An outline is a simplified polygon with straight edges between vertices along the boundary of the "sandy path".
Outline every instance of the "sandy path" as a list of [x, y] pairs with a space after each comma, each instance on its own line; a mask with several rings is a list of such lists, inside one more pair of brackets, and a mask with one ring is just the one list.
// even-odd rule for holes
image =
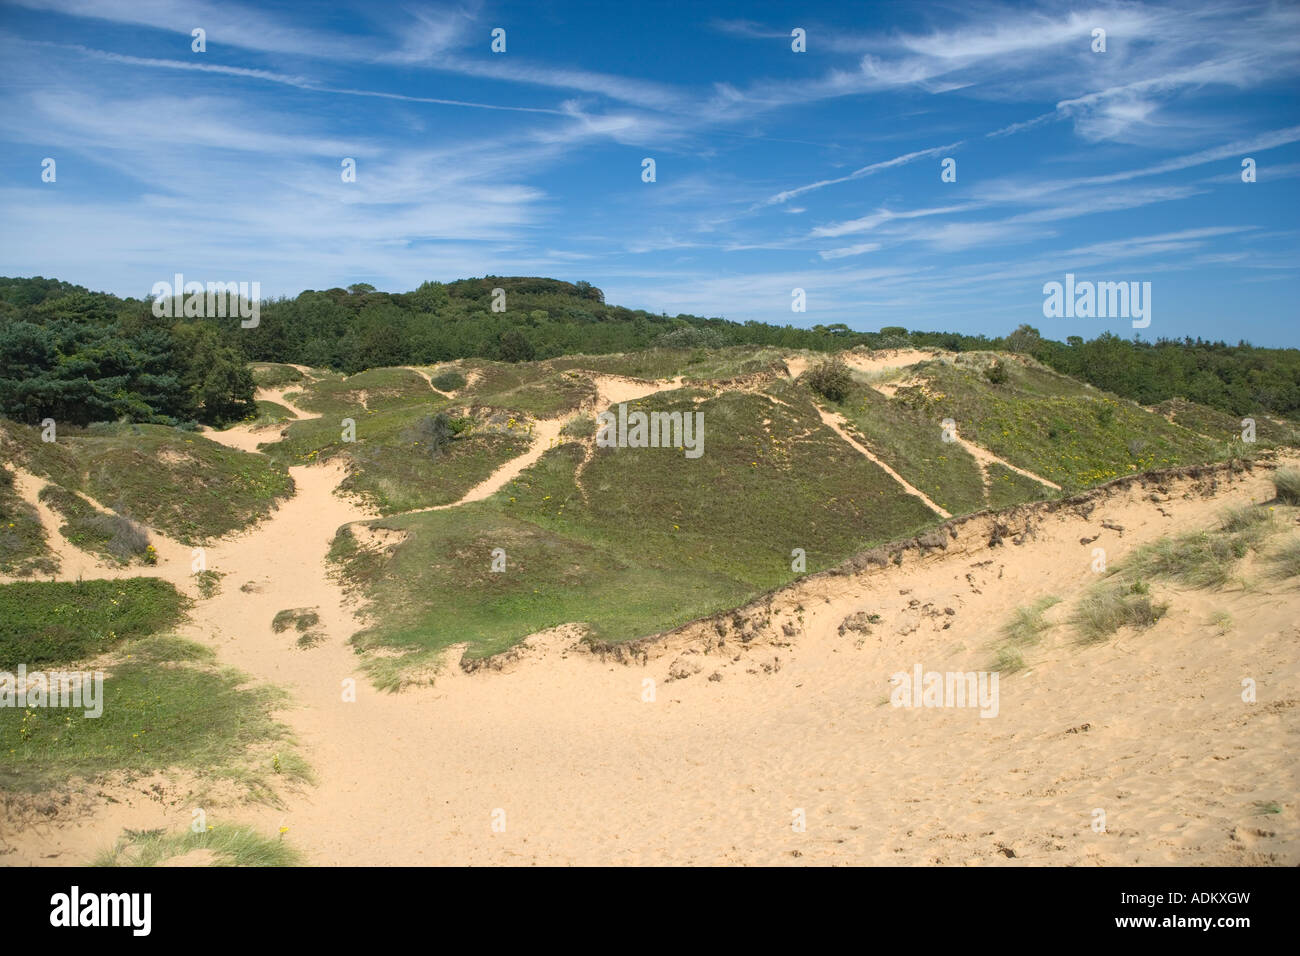
[[[64, 537], [60, 529], [65, 522], [64, 517], [39, 499], [39, 493], [50, 481], [12, 465], [15, 478], [15, 489], [21, 498], [36, 510], [46, 535], [46, 544], [60, 563], [58, 575], [17, 577], [0, 574], [0, 583], [27, 580], [72, 580], [96, 578], [123, 578], [141, 576], [160, 576], [178, 583], [189, 573], [192, 550], [152, 528], [147, 528], [150, 541], [158, 555], [158, 565], [152, 566], [135, 563], [123, 566], [100, 558], [75, 546]], [[113, 511], [85, 494], [78, 493], [84, 500], [105, 512]]]

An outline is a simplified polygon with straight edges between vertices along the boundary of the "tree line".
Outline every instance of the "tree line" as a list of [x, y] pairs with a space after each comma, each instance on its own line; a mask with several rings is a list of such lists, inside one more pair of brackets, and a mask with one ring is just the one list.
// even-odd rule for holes
[[464, 357], [519, 362], [579, 353], [598, 354], [657, 348], [709, 348], [750, 345], [830, 351], [860, 345], [872, 348], [919, 347], [962, 351], [1004, 349], [1031, 355], [1056, 370], [1149, 405], [1178, 395], [1234, 414], [1265, 413], [1290, 416], [1300, 412], [1300, 351], [1194, 340], [1129, 341], [1113, 335], [1052, 341], [1025, 325], [1002, 339], [890, 327], [859, 333], [842, 324], [816, 325], [809, 329], [681, 314], [672, 316], [608, 305], [596, 286], [544, 278], [488, 276], [445, 283], [427, 282], [409, 293], [386, 293], [363, 283], [261, 302], [258, 327], [245, 329], [234, 319], [155, 318], [148, 298], [124, 298], [45, 278], [0, 278], [0, 416], [33, 423], [47, 417], [78, 424], [101, 420], [223, 424], [250, 413], [254, 388], [247, 361], [296, 363], [353, 373], [372, 367], [434, 364]]

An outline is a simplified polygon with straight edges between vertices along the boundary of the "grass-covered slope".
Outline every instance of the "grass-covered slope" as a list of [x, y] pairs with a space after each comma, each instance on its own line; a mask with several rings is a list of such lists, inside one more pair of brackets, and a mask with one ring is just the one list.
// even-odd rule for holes
[[1006, 382], [990, 382], [978, 361], [956, 363], [933, 361], [920, 364], [913, 370], [920, 383], [898, 389], [897, 398], [926, 418], [938, 429], [943, 419], [953, 419], [961, 436], [978, 444], [1006, 462], [1059, 484], [1065, 491], [1075, 491], [1130, 473], [1226, 458], [1225, 445], [1173, 423], [1133, 403], [1096, 390], [1042, 368], [1010, 361], [1004, 362]]
[[96, 424], [85, 429], [59, 428], [56, 442], [42, 442], [40, 428], [0, 421], [0, 461], [16, 464], [70, 491], [78, 491], [122, 515], [159, 530], [185, 544], [196, 544], [244, 528], [269, 514], [278, 500], [292, 494], [292, 481], [284, 467], [264, 457], [228, 448], [196, 433], [162, 425]]
[[[457, 509], [400, 516], [377, 523], [397, 533], [400, 543], [382, 550], [366, 547], [354, 531], [342, 531], [333, 550], [346, 578], [382, 610], [356, 639], [361, 648], [396, 647], [405, 657], [376, 657], [371, 664], [379, 683], [394, 686], [404, 670], [429, 662], [433, 653], [453, 643], [468, 643], [471, 657], [498, 652], [539, 629], [577, 621], [606, 641], [637, 637], [739, 604], [757, 592], [794, 579], [793, 551], [803, 549], [808, 572], [829, 567], [860, 548], [933, 526], [937, 516], [826, 427], [803, 389], [775, 381], [763, 392], [711, 392], [688, 388], [662, 393], [632, 405], [647, 411], [701, 412], [705, 421], [704, 455], [688, 460], [680, 449], [597, 448], [591, 439], [564, 441], [489, 500]], [[505, 552], [505, 571], [492, 571], [494, 549]]]

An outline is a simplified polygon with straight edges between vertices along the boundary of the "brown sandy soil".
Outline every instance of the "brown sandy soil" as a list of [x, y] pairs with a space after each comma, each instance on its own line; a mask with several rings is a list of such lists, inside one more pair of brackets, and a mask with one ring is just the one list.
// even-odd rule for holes
[[[891, 674], [902, 670], [987, 670], [998, 628], [1016, 606], [1053, 593], [1067, 600], [1048, 614], [1058, 623], [1091, 581], [1092, 548], [1105, 547], [1110, 563], [1163, 534], [1207, 526], [1224, 505], [1270, 498], [1269, 470], [1114, 486], [1080, 506], [1041, 505], [950, 523], [955, 535], [900, 553], [899, 564], [807, 578], [752, 606], [650, 641], [596, 654], [578, 643], [580, 628], [557, 628], [469, 674], [449, 655], [435, 685], [387, 695], [369, 687], [346, 640], [358, 624], [324, 561], [335, 527], [367, 516], [333, 491], [344, 474], [336, 464], [291, 468], [298, 490], [267, 522], [208, 548], [208, 568], [227, 573], [219, 594], [198, 604], [184, 633], [216, 648], [221, 662], [288, 689], [297, 705], [283, 714], [318, 777], [316, 787], [284, 792], [285, 809], [213, 802], [208, 822], [253, 823], [269, 835], [288, 825], [289, 838], [315, 864], [747, 863], [830, 864], [1295, 864], [1300, 861], [1295, 755], [1300, 722], [1300, 633], [1297, 592], [1248, 568], [1251, 586], [1218, 592], [1152, 588], [1173, 606], [1156, 627], [1083, 648], [1061, 623], [1027, 656], [1027, 670], [1000, 680], [998, 716], [984, 719], [975, 709], [894, 708], [888, 704]], [[159, 800], [139, 792], [121, 803], [75, 802], [36, 823], [0, 823], [0, 860], [12, 865], [86, 862], [127, 827], [184, 829], [195, 806], [179, 777]], [[318, 607], [326, 640], [308, 651], [270, 627], [277, 610]], [[189, 563], [165, 558], [156, 573], [188, 586]], [[840, 626], [858, 612], [880, 616], [860, 632]], [[1258, 703], [1242, 703], [1242, 678], [1258, 681]], [[1225, 634], [1209, 617], [1221, 609], [1236, 622]], [[1091, 829], [1098, 808], [1106, 813], [1105, 833]], [[797, 810], [807, 817], [805, 833], [791, 827]], [[355, 703], [342, 698], [348, 680], [356, 682]], [[1295, 523], [1295, 509], [1279, 509], [1279, 520]]]

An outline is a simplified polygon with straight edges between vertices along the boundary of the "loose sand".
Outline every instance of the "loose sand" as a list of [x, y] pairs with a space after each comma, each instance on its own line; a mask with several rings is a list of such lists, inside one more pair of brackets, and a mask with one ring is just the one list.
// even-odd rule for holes
[[[1161, 864], [1300, 863], [1295, 753], [1300, 724], [1300, 631], [1297, 592], [1247, 567], [1252, 587], [1215, 592], [1156, 588], [1173, 606], [1154, 628], [1089, 647], [1074, 645], [1068, 626], [1057, 625], [1028, 657], [1028, 669], [1000, 680], [998, 717], [985, 719], [974, 709], [908, 709], [889, 706], [890, 675], [901, 670], [987, 670], [997, 629], [1016, 606], [1053, 593], [1067, 600], [1048, 614], [1059, 622], [1092, 575], [1092, 548], [1104, 547], [1111, 562], [1160, 535], [1209, 525], [1221, 507], [1271, 497], [1268, 471], [1120, 487], [1098, 495], [1093, 510], [1025, 508], [1019, 516], [977, 517], [958, 525], [945, 550], [905, 552], [900, 564], [800, 581], [759, 606], [626, 649], [623, 662], [594, 655], [577, 643], [581, 628], [560, 628], [535, 637], [495, 666], [466, 674], [450, 658], [434, 685], [386, 695], [369, 687], [346, 640], [359, 625], [324, 561], [335, 528], [368, 515], [333, 492], [344, 474], [337, 464], [292, 468], [298, 492], [257, 528], [208, 548], [208, 568], [226, 573], [220, 594], [198, 604], [184, 633], [217, 649], [220, 661], [289, 690], [296, 705], [283, 713], [319, 779], [314, 787], [284, 793], [285, 809], [220, 802], [206, 808], [209, 822], [252, 823], [270, 836], [281, 826], [314, 864]], [[0, 861], [10, 864], [84, 864], [128, 827], [182, 829], [191, 822], [190, 782], [178, 775], [160, 788], [105, 783], [39, 823], [0, 822]], [[318, 607], [326, 640], [308, 651], [270, 627], [277, 610]], [[155, 572], [194, 593], [187, 550], [167, 549]], [[862, 632], [839, 627], [857, 612], [880, 616]], [[1258, 702], [1241, 701], [1243, 678], [1257, 681]], [[1219, 610], [1232, 615], [1227, 633], [1210, 619]], [[356, 681], [356, 702], [343, 701], [342, 684]], [[626, 400], [604, 384], [602, 402]], [[1097, 810], [1105, 811], [1105, 832], [1093, 830]], [[801, 811], [807, 830], [791, 827]]]

